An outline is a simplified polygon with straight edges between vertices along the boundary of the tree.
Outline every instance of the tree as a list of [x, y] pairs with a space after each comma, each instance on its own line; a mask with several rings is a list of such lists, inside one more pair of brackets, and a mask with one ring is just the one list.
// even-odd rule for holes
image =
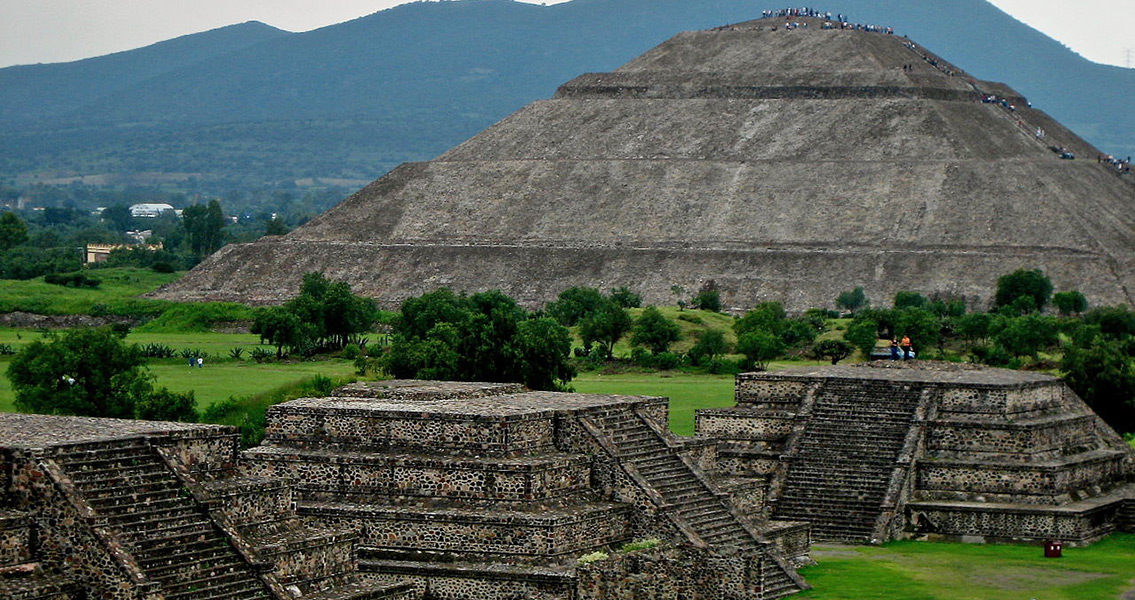
[[779, 337], [766, 331], [757, 330], [746, 333], [738, 338], [737, 350], [744, 355], [759, 370], [765, 370], [771, 360], [780, 357], [787, 347]]
[[563, 389], [574, 374], [568, 362], [571, 344], [569, 331], [549, 317], [534, 319], [511, 298], [499, 291], [492, 291], [466, 296], [443, 289], [404, 301], [401, 312], [394, 324], [394, 338], [390, 350], [382, 360], [383, 366], [397, 377], [473, 381], [521, 382], [535, 389]]
[[1083, 313], [1088, 307], [1088, 302], [1085, 296], [1077, 290], [1055, 293], [1052, 299], [1054, 305], [1062, 315], [1066, 316]]
[[1028, 355], [1036, 359], [1040, 350], [1055, 344], [1057, 340], [1057, 328], [1052, 319], [1035, 313], [1024, 316], [1008, 319], [994, 337], [998, 345], [1011, 355], [1019, 357]]
[[851, 355], [855, 348], [846, 341], [830, 339], [819, 342], [813, 349], [813, 354], [818, 358], [825, 358], [830, 359], [832, 365], [836, 365], [839, 361], [844, 359]]
[[1065, 348], [1061, 366], [1066, 383], [1111, 427], [1123, 433], [1135, 432], [1135, 369], [1128, 348], [1121, 342], [1100, 336], [1094, 339], [1090, 345], [1082, 347], [1073, 346]]
[[799, 347], [810, 343], [818, 336], [820, 329], [811, 318], [788, 319], [782, 305], [778, 302], [766, 302], [758, 305], [734, 322], [733, 328], [738, 339], [746, 333], [757, 331], [763, 331], [771, 333], [779, 337], [786, 346]]
[[910, 338], [916, 351], [921, 351], [936, 344], [939, 340], [942, 328], [942, 322], [936, 315], [927, 310], [916, 308], [910, 308], [905, 310], [895, 311], [895, 334], [899, 337], [905, 336]]
[[199, 416], [196, 407], [196, 399], [193, 391], [182, 393], [172, 392], [165, 388], [160, 388], [139, 401], [136, 407], [136, 418], [144, 420], [161, 421], [172, 421], [193, 423], [198, 422]]
[[[1053, 286], [1049, 278], [1038, 269], [1030, 270], [1020, 269], [998, 278], [995, 296], [995, 307], [1002, 307], [1013, 306], [1021, 297], [1026, 297], [1032, 300], [1032, 307], [1036, 310], [1042, 310], [1048, 302], [1053, 290]], [[1022, 303], [1016, 307], [1024, 307]]]
[[910, 308], [922, 308], [926, 306], [928, 302], [927, 298], [921, 294], [911, 291], [898, 291], [894, 297], [893, 308], [899, 310]]
[[970, 313], [958, 317], [955, 321], [955, 329], [963, 338], [971, 342], [983, 340], [988, 338], [993, 319], [993, 316], [988, 313]]
[[836, 306], [847, 310], [853, 313], [862, 308], [866, 307], [869, 303], [862, 287], [857, 287], [853, 290], [840, 293], [836, 300]]
[[121, 233], [133, 229], [133, 217], [130, 208], [124, 204], [116, 204], [103, 209], [101, 215], [102, 219], [113, 231]]
[[665, 317], [656, 307], [648, 306], [634, 323], [632, 341], [634, 345], [647, 347], [655, 355], [666, 352], [671, 344], [679, 340], [681, 336], [681, 329], [678, 324]]
[[560, 293], [557, 300], [547, 305], [546, 312], [563, 326], [570, 327], [577, 325], [587, 315], [598, 309], [606, 300], [598, 289], [580, 286], [571, 288]]
[[302, 322], [296, 314], [283, 307], [269, 307], [256, 310], [250, 332], [260, 336], [261, 341], [276, 346], [278, 359], [283, 357], [284, 348], [296, 348], [302, 346], [313, 337], [313, 327]]
[[45, 339], [34, 341], [14, 356], [6, 373], [16, 394], [15, 405], [21, 411], [47, 414], [61, 414], [100, 417], [134, 418], [136, 405], [152, 392], [150, 377], [144, 367], [144, 360], [136, 346], [125, 344], [124, 334], [103, 326], [99, 328], [69, 330], [60, 334], [50, 333]]
[[611, 301], [624, 308], [637, 308], [641, 306], [641, 296], [625, 287], [611, 289], [608, 296]]
[[604, 349], [607, 356], [613, 356], [613, 346], [632, 328], [632, 320], [626, 310], [609, 301], [605, 301], [601, 306], [582, 319], [579, 323], [578, 332], [585, 346], [589, 346], [593, 343], [599, 343]]
[[191, 252], [200, 259], [214, 252], [222, 246], [224, 242], [223, 232], [226, 222], [219, 200], [213, 199], [206, 206], [195, 205], [185, 208], [182, 213], [182, 221], [188, 237]]
[[1135, 313], [1125, 306], [1106, 306], [1093, 309], [1084, 316], [1083, 322], [1087, 324], [1098, 325], [1102, 334], [1114, 338], [1120, 338], [1126, 336], [1135, 335]]
[[866, 360], [871, 360], [871, 354], [875, 347], [878, 339], [878, 324], [873, 320], [862, 318], [856, 318], [848, 326], [844, 336], [845, 340], [860, 350]]
[[575, 373], [568, 360], [571, 349], [571, 339], [570, 332], [550, 318], [540, 318], [523, 321], [518, 326], [518, 339], [521, 350], [522, 368], [522, 380], [527, 387], [540, 390], [566, 390], [566, 384], [574, 377]]
[[720, 312], [722, 308], [720, 293], [715, 289], [701, 290], [691, 301], [692, 306], [699, 309], [714, 312]]
[[725, 354], [728, 350], [728, 345], [725, 339], [724, 332], [717, 329], [709, 329], [703, 331], [695, 344], [688, 353], [694, 364], [701, 364], [705, 360], [712, 362], [718, 355]]
[[781, 326], [781, 322], [786, 319], [786, 314], [780, 302], [766, 302], [758, 305], [734, 322], [733, 329], [738, 338], [746, 333], [755, 331], [778, 332]]
[[274, 217], [266, 221], [265, 234], [267, 236], [284, 235], [288, 233], [289, 229], [282, 219], [277, 217]]
[[354, 295], [346, 282], [330, 280], [318, 271], [304, 274], [299, 295], [286, 303], [283, 308], [295, 315], [304, 327], [304, 331], [314, 342], [328, 344], [337, 348], [345, 348], [351, 335], [363, 333], [370, 329], [374, 316], [374, 305], [372, 300]]
[[0, 216], [0, 251], [6, 251], [16, 246], [26, 243], [28, 240], [28, 229], [26, 224], [19, 216], [12, 212], [8, 211], [4, 211]]

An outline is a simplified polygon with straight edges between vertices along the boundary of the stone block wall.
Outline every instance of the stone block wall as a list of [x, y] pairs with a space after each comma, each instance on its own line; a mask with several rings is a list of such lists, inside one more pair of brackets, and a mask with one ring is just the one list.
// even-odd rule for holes
[[1030, 462], [1052, 460], [1094, 447], [1098, 442], [1092, 434], [1096, 417], [1090, 414], [1073, 414], [1050, 417], [1025, 423], [1009, 422], [937, 419], [927, 433], [926, 447], [931, 457], [978, 460], [989, 459], [1018, 462]]
[[[677, 598], [684, 600], [728, 600], [744, 598], [758, 599], [768, 597], [763, 592], [762, 559], [739, 554], [724, 555], [688, 546], [680, 546], [646, 550], [616, 555], [580, 567], [577, 574], [578, 580], [577, 600], [669, 600]], [[663, 580], [669, 585], [658, 585]]]
[[447, 508], [434, 508], [424, 505], [355, 505], [310, 503], [301, 506], [301, 513], [324, 522], [358, 530], [362, 547], [451, 556], [476, 561], [493, 557], [500, 560], [541, 561], [567, 556], [572, 557], [602, 546], [627, 540], [631, 535], [629, 506], [601, 503], [580, 506], [569, 510], [553, 510], [530, 513], [500, 511], [495, 513]]
[[767, 408], [787, 410], [791, 411], [802, 399], [814, 382], [793, 378], [779, 378], [773, 375], [750, 373], [744, 373], [736, 376], [735, 383], [735, 400], [739, 408]]
[[929, 500], [973, 500], [1035, 504], [1062, 504], [1097, 494], [1116, 485], [1126, 482], [1127, 472], [1120, 453], [1106, 451], [1046, 464], [1022, 464], [959, 462], [940, 460], [923, 460], [917, 465], [917, 498]]
[[260, 448], [246, 453], [247, 471], [256, 476], [294, 480], [296, 488], [309, 498], [327, 497], [331, 494], [347, 497], [373, 495], [514, 501], [551, 499], [580, 492], [589, 486], [590, 462], [585, 456], [560, 454], [537, 457], [492, 460], [457, 457], [392, 454], [343, 454], [309, 453], [271, 448]]
[[948, 386], [943, 387], [938, 407], [939, 413], [945, 417], [952, 413], [958, 413], [968, 415], [995, 415], [1019, 419], [1045, 414], [1062, 406], [1065, 402], [1065, 386], [1056, 379], [1047, 382], [1006, 386], [994, 386], [970, 385], [962, 387]]
[[32, 562], [31, 539], [31, 523], [26, 514], [18, 512], [0, 510], [0, 567], [12, 566]]
[[267, 443], [299, 447], [380, 450], [395, 449], [432, 454], [442, 453], [472, 455], [510, 456], [549, 450], [553, 447], [553, 433], [550, 415], [521, 418], [473, 418], [432, 414], [428, 412], [400, 414], [392, 411], [383, 412], [349, 407], [349, 403], [308, 406], [299, 401], [268, 408], [266, 438]]
[[412, 582], [426, 600], [467, 600], [472, 597], [481, 600], [575, 600], [575, 579], [561, 572], [553, 571], [536, 571], [519, 567], [496, 566], [490, 569], [469, 565], [386, 563], [370, 576], [377, 580], [391, 583]]
[[933, 502], [916, 502], [906, 506], [908, 529], [914, 536], [927, 531], [929, 539], [984, 542], [1018, 542], [1039, 543], [1049, 540], [1058, 540], [1073, 546], [1087, 545], [1100, 539], [1118, 528], [1117, 505], [1100, 506], [1084, 510], [1030, 510], [1026, 507], [937, 504]]

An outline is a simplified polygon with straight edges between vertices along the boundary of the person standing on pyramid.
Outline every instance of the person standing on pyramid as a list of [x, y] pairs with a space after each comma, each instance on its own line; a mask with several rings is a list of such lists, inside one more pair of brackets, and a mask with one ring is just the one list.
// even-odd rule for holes
[[903, 353], [903, 360], [907, 360], [911, 358], [912, 350], [911, 340], [910, 340], [909, 336], [904, 335], [901, 342], [901, 346]]

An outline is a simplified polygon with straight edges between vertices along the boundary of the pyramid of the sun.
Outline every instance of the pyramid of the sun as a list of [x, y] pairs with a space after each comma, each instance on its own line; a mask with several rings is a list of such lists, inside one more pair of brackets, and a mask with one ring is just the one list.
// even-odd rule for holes
[[[560, 87], [553, 99], [535, 102], [434, 160], [402, 165], [308, 224], [284, 236], [227, 247], [158, 295], [168, 298], [279, 302], [294, 294], [304, 273], [319, 270], [388, 306], [441, 286], [468, 291], [501, 289], [528, 305], [541, 304], [570, 286], [631, 287], [649, 303], [673, 302], [672, 285], [691, 290], [715, 281], [727, 307], [744, 308], [765, 300], [781, 300], [790, 309], [830, 305], [838, 292], [860, 285], [879, 301], [902, 289], [963, 296], [975, 304], [987, 300], [998, 276], [1020, 268], [1042, 268], [1060, 289], [1081, 289], [1094, 304], [1131, 302], [1135, 281], [1135, 184], [1096, 159], [1099, 152], [1002, 84], [979, 81], [902, 36], [825, 26], [820, 19], [796, 19], [808, 26], [786, 31], [783, 19], [764, 19], [715, 30], [682, 33], [611, 73], [588, 73]], [[1062, 159], [1056, 148], [1069, 150], [1076, 159]]]

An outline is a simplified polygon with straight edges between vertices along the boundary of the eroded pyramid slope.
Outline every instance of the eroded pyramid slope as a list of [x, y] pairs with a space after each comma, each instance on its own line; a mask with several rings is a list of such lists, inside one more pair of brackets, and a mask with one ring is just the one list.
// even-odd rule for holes
[[[1059, 289], [1080, 289], [1095, 303], [1131, 302], [1135, 273], [1135, 184], [1096, 161], [1097, 151], [1002, 84], [978, 81], [904, 37], [874, 32], [824, 28], [821, 20], [807, 18], [808, 27], [785, 31], [783, 19], [764, 19], [716, 30], [682, 33], [611, 73], [585, 74], [561, 87], [554, 98], [533, 103], [431, 162], [404, 164], [308, 224], [283, 237], [227, 247], [159, 294], [168, 298], [279, 302], [294, 294], [303, 272], [319, 270], [388, 306], [443, 285], [468, 292], [499, 288], [529, 305], [541, 304], [572, 285], [629, 286], [651, 303], [671, 302], [674, 284], [693, 290], [713, 279], [727, 307], [744, 308], [764, 300], [782, 300], [790, 310], [829, 305], [840, 291], [861, 285], [880, 301], [903, 289], [963, 296], [977, 306], [987, 301], [997, 277], [1020, 267], [1043, 268]], [[1062, 160], [1052, 147], [1066, 148], [1078, 159]], [[982, 102], [991, 95], [1006, 102]]]

